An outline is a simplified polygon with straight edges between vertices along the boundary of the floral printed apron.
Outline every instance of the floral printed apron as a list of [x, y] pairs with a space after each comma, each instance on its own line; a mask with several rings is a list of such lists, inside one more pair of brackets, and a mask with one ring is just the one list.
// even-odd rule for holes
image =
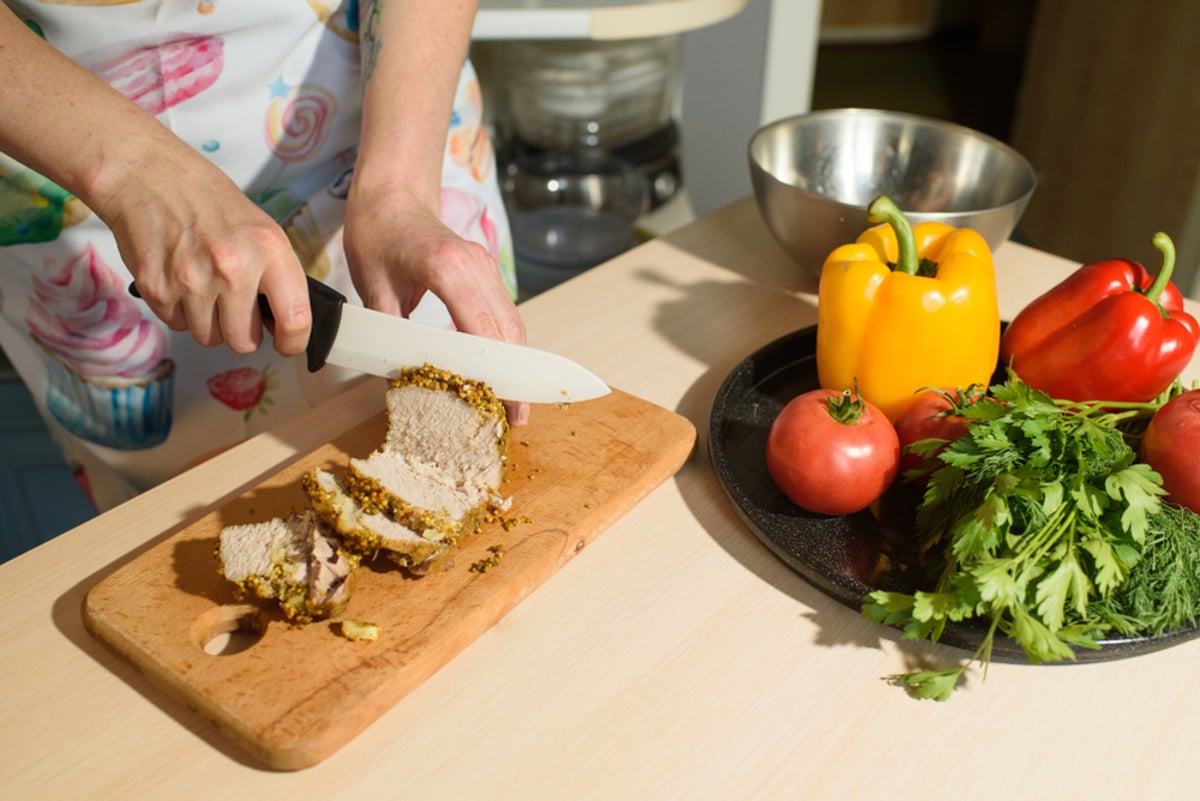
[[[197, 458], [262, 431], [335, 393], [355, 377], [330, 366], [310, 375], [302, 357], [282, 359], [267, 342], [256, 353], [240, 357], [225, 348], [202, 348], [188, 334], [172, 332], [127, 291], [131, 278], [107, 229], [81, 202], [42, 177], [0, 153], [0, 345], [28, 387], [51, 430], [102, 510], [174, 475]], [[355, 161], [362, 101], [355, 0], [8, 0], [7, 5], [39, 35], [146, 109], [233, 178], [245, 193], [284, 227], [307, 272], [356, 301], [341, 245], [345, 200]], [[498, 260], [511, 293], [516, 292], [510, 234], [496, 178], [491, 144], [483, 127], [481, 90], [470, 64], [465, 63], [457, 89], [443, 167], [442, 218], [452, 230], [487, 247]], [[445, 307], [429, 293], [412, 317], [431, 323], [448, 324]]]

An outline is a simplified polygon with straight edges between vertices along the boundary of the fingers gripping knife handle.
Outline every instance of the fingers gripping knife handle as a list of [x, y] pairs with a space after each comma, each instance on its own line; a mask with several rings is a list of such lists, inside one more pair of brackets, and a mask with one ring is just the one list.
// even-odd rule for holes
[[[312, 277], [306, 275], [312, 316], [312, 328], [306, 349], [307, 367], [310, 372], [316, 372], [324, 365], [335, 340], [341, 320], [342, 306], [347, 299], [341, 293]], [[258, 295], [258, 303], [261, 316], [266, 321], [274, 321], [274, 316], [265, 295]], [[136, 283], [130, 283], [129, 292], [135, 297], [140, 298]]]
[[[308, 371], [315, 372], [324, 365], [334, 343], [340, 325], [343, 305], [347, 299], [340, 292], [310, 276], [306, 276], [312, 316], [312, 328], [306, 350]], [[259, 300], [260, 308], [265, 320], [271, 314], [264, 297], [260, 296]]]

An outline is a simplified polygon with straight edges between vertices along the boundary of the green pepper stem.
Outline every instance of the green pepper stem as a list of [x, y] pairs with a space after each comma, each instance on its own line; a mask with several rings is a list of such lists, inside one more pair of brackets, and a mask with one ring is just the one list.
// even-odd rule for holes
[[1175, 251], [1172, 240], [1166, 233], [1160, 231], [1155, 233], [1152, 239], [1153, 246], [1163, 254], [1163, 263], [1153, 283], [1145, 292], [1146, 296], [1161, 309], [1160, 296], [1166, 289], [1171, 277], [1175, 262]]
[[885, 222], [891, 225], [897, 236], [898, 244], [898, 257], [895, 270], [911, 275], [916, 275], [919, 267], [919, 261], [914, 233], [911, 224], [900, 209], [886, 195], [878, 195], [867, 207], [868, 221], [875, 223]]

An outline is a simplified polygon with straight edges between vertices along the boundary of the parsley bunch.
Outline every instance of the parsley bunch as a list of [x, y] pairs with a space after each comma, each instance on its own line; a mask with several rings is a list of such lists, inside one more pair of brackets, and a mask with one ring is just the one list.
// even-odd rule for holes
[[[968, 664], [947, 670], [920, 671], [891, 677], [916, 697], [946, 700], [971, 661], [987, 665], [997, 632], [1015, 640], [1033, 663], [1074, 659], [1074, 648], [1096, 648], [1106, 631], [1143, 629], [1132, 599], [1118, 609], [1107, 605], [1140, 562], [1148, 537], [1163, 514], [1161, 479], [1146, 465], [1136, 461], [1137, 454], [1122, 429], [1123, 422], [1150, 413], [1146, 408], [1113, 409], [1111, 404], [1062, 404], [1011, 376], [981, 397], [956, 399], [952, 413], [968, 419], [968, 433], [951, 443], [931, 439], [913, 446], [930, 464], [927, 488], [916, 513], [916, 534], [936, 578], [933, 590], [911, 593], [876, 591], [866, 597], [862, 614], [875, 622], [903, 626], [904, 638], [938, 640], [947, 623], [974, 620], [987, 627], [984, 639]], [[1200, 586], [1185, 604], [1194, 618], [1200, 598]], [[1200, 545], [1191, 549], [1200, 564]]]

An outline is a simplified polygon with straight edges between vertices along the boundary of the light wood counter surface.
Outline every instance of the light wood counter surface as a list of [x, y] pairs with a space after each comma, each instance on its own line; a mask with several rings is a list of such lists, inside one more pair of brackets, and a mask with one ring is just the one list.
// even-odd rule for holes
[[[532, 343], [573, 357], [619, 388], [684, 415], [700, 430], [700, 444], [683, 469], [594, 542], [493, 628], [348, 745], [314, 768], [292, 773], [266, 771], [87, 634], [79, 613], [86, 591], [138, 552], [381, 408], [377, 386], [363, 383], [335, 401], [212, 460], [0, 567], [0, 663], [0, 797], [7, 799], [420, 799], [853, 799], [1168, 798], [1194, 784], [1194, 744], [1200, 741], [1200, 641], [1129, 659], [1072, 666], [992, 665], [984, 681], [977, 670], [948, 703], [917, 702], [882, 678], [933, 657], [944, 662], [959, 651], [906, 642], [817, 591], [775, 558], [739, 520], [708, 463], [706, 434], [710, 402], [726, 374], [752, 351], [781, 335], [815, 322], [815, 280], [800, 276], [768, 234], [747, 197], [665, 238], [650, 242], [522, 306]], [[996, 252], [1002, 311], [1006, 318], [1077, 265], [1010, 242]]]

